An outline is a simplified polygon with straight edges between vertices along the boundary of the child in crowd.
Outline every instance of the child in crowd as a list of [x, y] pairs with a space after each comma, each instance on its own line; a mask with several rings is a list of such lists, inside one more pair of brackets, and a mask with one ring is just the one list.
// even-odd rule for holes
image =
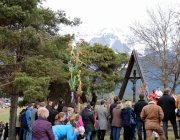
[[52, 126], [52, 128], [55, 138], [55, 140], [60, 140], [66, 138], [68, 140], [74, 140], [78, 134], [78, 129], [77, 131], [76, 125], [74, 122], [73, 124], [61, 125], [56, 125]]
[[83, 126], [80, 126], [79, 129], [79, 137], [78, 135], [77, 140], [88, 140], [85, 134], [84, 135], [85, 130]]
[[66, 125], [65, 121], [66, 117], [66, 114], [63, 112], [61, 112], [55, 116], [55, 124], [58, 125]]

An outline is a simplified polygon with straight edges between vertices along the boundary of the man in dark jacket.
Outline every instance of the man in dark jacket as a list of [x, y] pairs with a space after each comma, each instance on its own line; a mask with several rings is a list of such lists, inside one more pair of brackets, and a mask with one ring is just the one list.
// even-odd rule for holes
[[134, 112], [136, 115], [137, 126], [138, 132], [138, 139], [141, 140], [142, 140], [142, 126], [143, 128], [144, 136], [144, 140], [146, 139], [146, 134], [144, 122], [141, 120], [140, 115], [141, 112], [143, 107], [147, 105], [148, 104], [144, 99], [144, 95], [145, 97], [144, 93], [140, 93], [139, 95], [139, 99], [140, 99], [136, 104], [135, 102], [134, 108]]
[[53, 127], [55, 120], [55, 116], [60, 112], [57, 111], [58, 107], [58, 103], [57, 102], [53, 102], [52, 104], [52, 108], [49, 110], [49, 114], [48, 121], [51, 122], [51, 123]]
[[[110, 126], [111, 124], [113, 119], [113, 109], [117, 106], [117, 102], [119, 99], [118, 95], [117, 97], [116, 95], [114, 98], [114, 102], [115, 103], [111, 104], [110, 109], [110, 116], [111, 114], [110, 122]], [[112, 140], [112, 131], [113, 127], [111, 125], [111, 128], [110, 139]]]
[[167, 140], [168, 138], [168, 130], [167, 132], [168, 124], [168, 120], [170, 120], [173, 127], [174, 135], [175, 135], [175, 139], [179, 138], [177, 130], [176, 118], [175, 111], [176, 107], [175, 105], [175, 101], [173, 97], [169, 96], [170, 92], [170, 91], [167, 87], [164, 91], [164, 92], [163, 96], [159, 98], [158, 103], [158, 104], [162, 109], [164, 113], [164, 117], [162, 121], [163, 121], [163, 129]]
[[58, 112], [62, 112], [62, 108], [64, 107], [64, 101], [61, 97], [59, 100], [58, 109], [57, 108]]
[[94, 118], [93, 113], [91, 109], [91, 107], [92, 106], [88, 105], [87, 106], [84, 110], [81, 115], [82, 116], [83, 124], [84, 122], [85, 133], [88, 139], [89, 140], [90, 140], [90, 138], [91, 134], [94, 129]]
[[49, 99], [47, 106], [46, 107], [49, 111], [52, 107], [52, 103], [54, 103], [50, 100]]

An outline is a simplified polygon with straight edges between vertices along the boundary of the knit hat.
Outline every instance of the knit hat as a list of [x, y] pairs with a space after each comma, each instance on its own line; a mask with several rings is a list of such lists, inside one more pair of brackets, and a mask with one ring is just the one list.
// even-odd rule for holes
[[83, 126], [80, 126], [79, 129], [79, 133], [81, 131], [85, 132], [85, 130]]

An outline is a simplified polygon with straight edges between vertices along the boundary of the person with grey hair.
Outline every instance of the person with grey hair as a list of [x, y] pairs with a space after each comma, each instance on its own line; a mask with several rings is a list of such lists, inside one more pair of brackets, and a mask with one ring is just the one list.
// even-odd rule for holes
[[40, 107], [38, 110], [38, 119], [33, 123], [32, 128], [32, 132], [33, 140], [54, 140], [54, 135], [52, 131], [52, 126], [50, 122], [48, 122], [47, 118], [49, 115], [49, 111], [44, 107]]
[[171, 125], [172, 123], [174, 133], [175, 139], [179, 139], [180, 137], [178, 135], [176, 120], [175, 109], [176, 109], [175, 102], [174, 98], [170, 96], [170, 92], [169, 88], [166, 88], [164, 91], [164, 93], [162, 97], [160, 99], [159, 97], [158, 104], [162, 109], [164, 113], [164, 117], [162, 121], [163, 123], [163, 129], [165, 133], [166, 139], [168, 139], [168, 132], [167, 130], [168, 126], [168, 122], [170, 119]]

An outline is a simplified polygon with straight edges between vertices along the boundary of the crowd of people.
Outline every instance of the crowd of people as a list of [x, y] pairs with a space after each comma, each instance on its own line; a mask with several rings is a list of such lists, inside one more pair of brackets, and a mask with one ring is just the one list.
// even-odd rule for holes
[[[16, 133], [20, 140], [87, 140], [95, 140], [93, 139], [103, 140], [108, 129], [108, 123], [111, 127], [110, 138], [112, 140], [119, 140], [123, 129], [123, 140], [136, 140], [136, 132], [138, 135], [138, 140], [151, 140], [153, 134], [155, 139], [156, 140], [159, 138], [162, 140], [168, 140], [168, 121], [170, 121], [172, 125], [175, 139], [180, 139], [177, 129], [176, 117], [175, 108], [180, 109], [180, 95], [176, 96], [175, 94], [171, 93], [168, 88], [164, 90], [163, 94], [159, 87], [157, 90], [153, 90], [148, 97], [148, 101], [145, 101], [145, 93], [139, 93], [139, 99], [132, 108], [132, 101], [127, 101], [123, 103], [119, 100], [118, 96], [114, 96], [114, 102], [108, 108], [105, 100], [101, 100], [100, 105], [95, 108], [95, 103], [83, 103], [78, 111], [77, 106], [73, 103], [71, 103], [67, 106], [64, 105], [64, 101], [60, 97], [59, 102], [49, 101], [47, 105], [43, 102], [38, 102], [34, 104], [29, 104], [27, 108], [22, 110], [17, 117], [16, 122]], [[5, 140], [8, 135], [3, 137]], [[6, 135], [8, 130], [6, 130]], [[180, 120], [180, 116], [178, 119]]]

